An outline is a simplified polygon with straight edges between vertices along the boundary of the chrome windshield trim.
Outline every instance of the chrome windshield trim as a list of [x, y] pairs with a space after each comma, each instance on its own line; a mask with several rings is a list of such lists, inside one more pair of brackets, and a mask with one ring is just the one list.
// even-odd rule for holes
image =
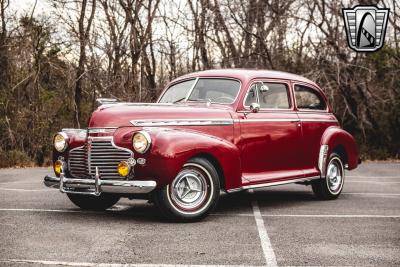
[[[180, 80], [175, 82], [171, 84], [165, 89], [157, 100], [156, 104], [166, 104], [173, 105], [177, 103], [167, 103], [159, 102], [167, 91], [169, 90], [169, 88], [179, 83], [191, 80], [195, 80], [193, 85], [189, 90], [183, 102], [189, 102], [188, 99], [197, 84], [199, 79], [218, 79], [231, 80], [239, 82], [239, 88], [234, 100], [230, 103], [215, 102], [211, 102], [211, 104], [232, 105], [238, 100], [242, 87], [242, 81], [239, 79], [233, 77], [217, 76], [200, 76], [196, 77], [192, 77], [185, 79]], [[207, 102], [207, 100], [203, 100], [201, 101]], [[192, 101], [195, 102], [197, 101]]]
[[197, 84], [199, 80], [199, 77], [197, 77], [194, 82], [192, 86], [188, 92], [186, 96], [184, 101], [186, 102], [190, 96], [192, 92]]
[[216, 118], [218, 119], [184, 119], [162, 120], [133, 120], [129, 121], [135, 126], [143, 126], [141, 127], [148, 126], [195, 126], [216, 125], [232, 125], [234, 120], [230, 119], [226, 119], [222, 118], [220, 119]]

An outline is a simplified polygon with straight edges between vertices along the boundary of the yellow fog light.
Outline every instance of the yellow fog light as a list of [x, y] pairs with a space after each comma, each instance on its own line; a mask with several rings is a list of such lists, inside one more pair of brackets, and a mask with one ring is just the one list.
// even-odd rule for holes
[[130, 165], [125, 161], [121, 161], [118, 165], [117, 170], [120, 176], [125, 177], [129, 175], [130, 171]]
[[54, 164], [54, 171], [57, 176], [61, 176], [60, 175], [62, 171], [63, 163], [61, 160], [57, 160]]

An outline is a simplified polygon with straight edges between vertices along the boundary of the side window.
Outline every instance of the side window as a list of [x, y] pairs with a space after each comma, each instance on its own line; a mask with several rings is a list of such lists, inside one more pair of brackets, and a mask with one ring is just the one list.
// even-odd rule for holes
[[264, 83], [259, 82], [252, 85], [245, 101], [245, 106], [249, 106], [253, 103], [260, 103], [260, 108], [269, 109], [290, 109], [290, 103], [289, 90], [286, 84], [280, 83], [268, 83], [264, 82]]
[[273, 109], [290, 109], [289, 94], [288, 88], [286, 84], [276, 83], [264, 83], [264, 87], [260, 86], [259, 87], [259, 92], [260, 108]]
[[298, 109], [302, 109], [321, 110], [325, 110], [326, 108], [326, 104], [322, 96], [315, 90], [311, 88], [301, 85], [295, 85], [294, 89], [297, 106]]

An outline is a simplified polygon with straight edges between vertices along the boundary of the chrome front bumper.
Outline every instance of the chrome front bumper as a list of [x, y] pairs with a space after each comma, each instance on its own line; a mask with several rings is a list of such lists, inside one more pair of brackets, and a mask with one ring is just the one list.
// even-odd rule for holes
[[97, 172], [94, 179], [78, 179], [65, 177], [63, 173], [61, 173], [60, 177], [44, 176], [44, 184], [48, 187], [54, 188], [58, 188], [62, 193], [70, 193], [77, 194], [92, 195], [99, 196], [103, 192], [107, 193], [126, 194], [143, 194], [148, 193], [155, 189], [156, 185], [156, 181], [139, 181], [117, 180], [102, 180]]

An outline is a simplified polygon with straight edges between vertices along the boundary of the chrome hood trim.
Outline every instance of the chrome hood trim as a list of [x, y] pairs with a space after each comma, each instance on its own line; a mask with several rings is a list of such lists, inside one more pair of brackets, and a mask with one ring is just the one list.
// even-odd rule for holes
[[181, 119], [161, 120], [153, 119], [141, 120], [132, 120], [129, 122], [135, 126], [147, 127], [150, 126], [197, 126], [218, 125], [222, 126], [225, 125], [231, 125], [235, 122], [231, 119], [220, 118], [216, 118], [214, 119]]

